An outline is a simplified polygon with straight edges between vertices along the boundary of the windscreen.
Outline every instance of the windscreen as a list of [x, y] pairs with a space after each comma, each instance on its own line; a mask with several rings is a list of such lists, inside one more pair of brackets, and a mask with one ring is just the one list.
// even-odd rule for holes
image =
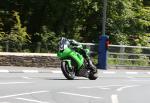
[[64, 50], [65, 48], [69, 48], [68, 47], [70, 43], [69, 43], [68, 39], [67, 39], [63, 37], [62, 37], [59, 43], [59, 50]]

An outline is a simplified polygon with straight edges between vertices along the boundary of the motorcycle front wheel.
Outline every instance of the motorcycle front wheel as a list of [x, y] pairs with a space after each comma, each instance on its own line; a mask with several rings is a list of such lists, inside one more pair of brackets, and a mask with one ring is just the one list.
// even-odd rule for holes
[[74, 67], [70, 68], [68, 62], [64, 61], [62, 61], [61, 64], [61, 69], [65, 77], [69, 80], [74, 80], [75, 76], [74, 68], [72, 68]]

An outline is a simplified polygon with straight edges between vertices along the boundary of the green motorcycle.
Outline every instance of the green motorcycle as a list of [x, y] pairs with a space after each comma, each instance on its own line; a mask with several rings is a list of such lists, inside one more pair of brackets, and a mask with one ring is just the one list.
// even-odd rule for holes
[[[96, 80], [98, 78], [97, 73], [97, 69], [96, 72], [92, 72], [92, 71], [88, 65], [88, 64], [85, 58], [75, 50], [73, 49], [75, 48], [71, 47], [70, 46], [69, 40], [63, 37], [62, 37], [59, 43], [59, 50], [57, 54], [58, 58], [59, 57], [61, 61], [61, 69], [65, 77], [69, 80], [73, 80], [75, 77], [76, 76], [89, 78], [91, 80]], [[89, 49], [85, 49], [87, 54], [89, 54]]]

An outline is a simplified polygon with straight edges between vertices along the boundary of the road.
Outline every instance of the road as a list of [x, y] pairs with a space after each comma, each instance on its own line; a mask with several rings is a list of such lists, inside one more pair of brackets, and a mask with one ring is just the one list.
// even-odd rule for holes
[[19, 71], [15, 70], [15, 68], [10, 70], [6, 70], [5, 68], [0, 70], [0, 103], [150, 103], [150, 97], [149, 99], [150, 91], [150, 71], [146, 71], [120, 70], [110, 70], [104, 71], [100, 70], [99, 73], [99, 78], [96, 80], [89, 80], [85, 78], [77, 78], [74, 80], [66, 80], [62, 74], [60, 70], [39, 70], [41, 69], [35, 70], [24, 70], [20, 69]]

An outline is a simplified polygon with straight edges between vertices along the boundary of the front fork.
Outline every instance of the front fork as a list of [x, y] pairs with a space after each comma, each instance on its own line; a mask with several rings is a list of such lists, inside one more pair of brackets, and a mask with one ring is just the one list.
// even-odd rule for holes
[[63, 62], [67, 62], [69, 69], [70, 70], [72, 70], [71, 60], [63, 60]]

